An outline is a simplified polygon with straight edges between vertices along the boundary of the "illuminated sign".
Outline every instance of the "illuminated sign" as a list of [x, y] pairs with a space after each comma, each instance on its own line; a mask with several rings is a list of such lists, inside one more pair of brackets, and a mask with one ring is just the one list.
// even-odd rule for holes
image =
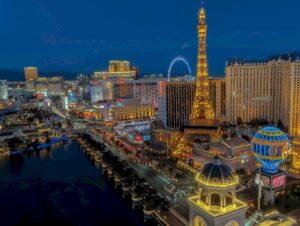
[[270, 188], [271, 184], [270, 178], [266, 176], [262, 175], [261, 178], [261, 182], [263, 187], [268, 188]]
[[64, 99], [64, 107], [67, 111], [69, 108], [68, 98], [66, 97], [64, 97], [63, 101]]
[[272, 188], [275, 189], [280, 188], [285, 186], [286, 182], [286, 177], [285, 175], [282, 175], [272, 178]]
[[46, 97], [48, 96], [48, 92], [47, 91], [43, 91], [41, 92], [45, 98]]
[[141, 142], [142, 140], [142, 136], [140, 135], [136, 135], [135, 138], [136, 143], [137, 142]]
[[165, 94], [165, 82], [161, 81], [159, 83], [159, 88], [160, 92], [159, 90], [160, 96], [164, 96]]

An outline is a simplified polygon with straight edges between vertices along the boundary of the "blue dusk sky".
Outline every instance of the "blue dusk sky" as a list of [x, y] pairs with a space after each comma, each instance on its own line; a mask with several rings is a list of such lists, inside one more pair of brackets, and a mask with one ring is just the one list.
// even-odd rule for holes
[[[22, 70], [23, 66], [32, 65], [38, 66], [40, 70], [69, 70], [75, 72], [90, 72], [96, 70], [106, 70], [109, 59], [126, 59], [139, 66], [141, 73], [166, 73], [171, 60], [178, 55], [183, 56], [189, 61], [194, 72], [196, 67], [197, 45], [197, 28], [198, 12], [201, 4], [201, 0], [0, 0], [0, 68]], [[300, 0], [206, 0], [205, 5], [207, 13], [208, 31], [208, 47], [209, 69], [210, 74], [224, 74], [224, 68], [226, 60], [237, 57], [250, 59], [265, 58], [269, 55], [283, 53], [300, 50]], [[174, 69], [174, 74], [186, 73], [186, 68], [179, 63]]]

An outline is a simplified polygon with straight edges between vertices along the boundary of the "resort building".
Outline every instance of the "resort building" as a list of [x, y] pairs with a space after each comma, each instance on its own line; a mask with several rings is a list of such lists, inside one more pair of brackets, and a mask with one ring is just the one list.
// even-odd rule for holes
[[7, 99], [8, 101], [8, 87], [7, 80], [0, 80], [0, 100], [6, 101]]
[[38, 71], [36, 67], [25, 67], [24, 70], [25, 77], [26, 87], [27, 90], [34, 91], [34, 81], [37, 77], [38, 79]]
[[138, 69], [137, 67], [133, 67], [131, 66], [129, 61], [110, 61], [109, 63], [109, 67], [108, 71], [104, 72], [95, 72], [93, 76], [93, 80], [99, 81], [100, 80], [107, 80], [123, 78], [124, 79], [138, 79]]
[[115, 121], [132, 120], [137, 119], [141, 119], [150, 118], [154, 116], [155, 112], [153, 105], [141, 104], [135, 101], [131, 101], [129, 102], [121, 103], [117, 103], [113, 108], [112, 106], [113, 117]]
[[45, 95], [55, 96], [59, 96], [64, 94], [64, 81], [63, 77], [39, 77], [35, 79], [34, 80], [34, 84], [35, 92], [37, 93], [41, 93]]
[[248, 61], [235, 59], [228, 62], [226, 68], [226, 121], [232, 123], [237, 123], [238, 119], [244, 122], [249, 122], [254, 119], [262, 119], [276, 123], [280, 121], [291, 136], [295, 136], [300, 134], [300, 60], [300, 53], [291, 53], [286, 55], [272, 56], [265, 60], [253, 61]]

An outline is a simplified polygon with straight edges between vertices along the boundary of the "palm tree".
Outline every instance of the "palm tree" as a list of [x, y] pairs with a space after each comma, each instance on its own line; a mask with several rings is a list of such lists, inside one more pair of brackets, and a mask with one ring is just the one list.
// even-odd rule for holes
[[300, 203], [300, 184], [295, 184], [297, 185], [293, 185], [292, 190], [292, 195], [296, 196], [296, 198], [297, 196]]

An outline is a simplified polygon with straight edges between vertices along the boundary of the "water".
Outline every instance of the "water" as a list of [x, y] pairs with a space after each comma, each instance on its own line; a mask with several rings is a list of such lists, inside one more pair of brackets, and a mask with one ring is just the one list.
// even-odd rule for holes
[[0, 160], [0, 226], [13, 225], [75, 225], [90, 226], [99, 225], [104, 226], [113, 225], [144, 226], [144, 218], [141, 210], [133, 210], [130, 201], [122, 198], [121, 194], [117, 192], [109, 182], [101, 175], [100, 170], [93, 165], [76, 141], [69, 141], [61, 145], [50, 150], [43, 150], [39, 152], [18, 156], [10, 157]]

